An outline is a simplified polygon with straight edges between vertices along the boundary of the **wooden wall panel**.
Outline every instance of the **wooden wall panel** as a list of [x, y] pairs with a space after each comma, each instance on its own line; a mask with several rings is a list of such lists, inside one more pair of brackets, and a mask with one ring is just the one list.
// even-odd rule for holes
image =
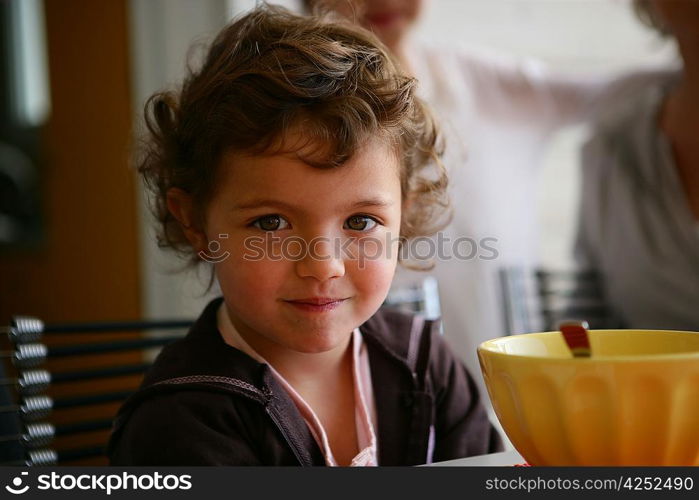
[[139, 272], [136, 187], [134, 175], [127, 166], [131, 124], [130, 81], [126, 0], [46, 0], [45, 4], [52, 112], [45, 134], [45, 161], [41, 168], [46, 240], [41, 248], [20, 254], [3, 254], [0, 258], [0, 319], [4, 322], [10, 314], [31, 314], [49, 321], [138, 318], [141, 312]]
[[[44, 161], [41, 167], [42, 199], [46, 233], [45, 243], [37, 250], [0, 254], [0, 320], [5, 324], [12, 314], [33, 315], [50, 322], [125, 319], [140, 319], [141, 311], [136, 180], [128, 166], [131, 126], [130, 77], [127, 0], [46, 0], [45, 5], [52, 111], [44, 136]], [[48, 420], [58, 424], [108, 417], [115, 412], [118, 404], [58, 411]], [[52, 444], [60, 449], [105, 442], [108, 430], [60, 438]], [[125, 377], [112, 381], [94, 381], [79, 390], [88, 392], [137, 387], [139, 377]], [[52, 361], [45, 367], [53, 370], [74, 370], [86, 367], [87, 360], [73, 357]], [[100, 364], [106, 365], [141, 361], [139, 353], [124, 353], [102, 357]], [[106, 340], [106, 336], [90, 335], [79, 338], [86, 342]], [[63, 387], [53, 387], [50, 394], [59, 397], [65, 393]], [[76, 463], [105, 464], [104, 458]]]

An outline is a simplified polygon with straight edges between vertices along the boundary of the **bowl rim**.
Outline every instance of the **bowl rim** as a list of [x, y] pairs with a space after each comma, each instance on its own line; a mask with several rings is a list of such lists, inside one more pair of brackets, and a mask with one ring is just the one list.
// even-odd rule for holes
[[[617, 362], [660, 361], [678, 360], [699, 361], [699, 346], [696, 351], [675, 353], [657, 354], [631, 355], [596, 356], [575, 358], [571, 355], [570, 357], [555, 357], [505, 353], [494, 349], [490, 346], [499, 341], [506, 339], [526, 337], [533, 335], [551, 335], [555, 334], [562, 335], [560, 331], [547, 331], [545, 332], [535, 332], [518, 334], [495, 338], [484, 341], [477, 348], [478, 353], [484, 352], [491, 356], [503, 358], [553, 363], [573, 359], [581, 363], [607, 363], [612, 361]], [[589, 332], [600, 333], [611, 332], [616, 333], [623, 332], [627, 333], [632, 332], [643, 334], [655, 334], [659, 333], [666, 334], [683, 335], [690, 334], [699, 336], [699, 332], [684, 330], [625, 329], [596, 329]]]

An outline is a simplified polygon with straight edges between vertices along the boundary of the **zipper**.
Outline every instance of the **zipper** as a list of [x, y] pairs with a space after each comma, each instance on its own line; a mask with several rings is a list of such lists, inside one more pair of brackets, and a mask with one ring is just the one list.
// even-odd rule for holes
[[229, 377], [220, 376], [198, 375], [194, 376], [187, 376], [168, 379], [153, 384], [149, 387], [163, 385], [205, 384], [210, 383], [223, 384], [232, 386], [236, 389], [235, 392], [244, 395], [249, 396], [261, 403], [266, 404], [270, 397], [254, 386], [241, 380]]
[[287, 432], [286, 427], [282, 425], [280, 420], [277, 417], [273, 410], [266, 404], [265, 410], [277, 427], [282, 435], [294, 454], [298, 461], [302, 466], [309, 465], [303, 460], [297, 447], [289, 436]]
[[382, 342], [372, 336], [370, 332], [366, 335], [364, 335], [364, 339], [368, 341], [399, 363], [410, 375], [413, 387], [413, 390], [418, 390], [420, 387], [416, 363], [418, 355], [420, 351], [422, 337], [431, 333], [430, 331], [425, 332], [426, 321], [424, 317], [416, 315], [413, 319], [411, 326], [410, 338], [407, 359], [404, 359], [385, 346]]
[[187, 376], [164, 380], [156, 383], [151, 386], [164, 385], [201, 384], [213, 383], [229, 385], [235, 387], [235, 392], [248, 397], [253, 396], [251, 397], [265, 406], [265, 411], [278, 429], [291, 449], [299, 464], [304, 465], [311, 465], [305, 463], [297, 447], [289, 436], [286, 428], [270, 406], [271, 396], [271, 392], [267, 391], [263, 391], [252, 385], [241, 380], [229, 377], [217, 376], [198, 375], [196, 376]]

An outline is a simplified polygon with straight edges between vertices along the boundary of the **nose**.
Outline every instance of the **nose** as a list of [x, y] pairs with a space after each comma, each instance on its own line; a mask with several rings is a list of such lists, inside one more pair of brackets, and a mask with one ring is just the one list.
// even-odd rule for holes
[[321, 281], [325, 281], [334, 278], [345, 276], [345, 266], [343, 258], [339, 253], [334, 251], [334, 246], [331, 239], [327, 238], [317, 238], [308, 242], [306, 251], [303, 257], [296, 262], [296, 272], [301, 277], [311, 277]]

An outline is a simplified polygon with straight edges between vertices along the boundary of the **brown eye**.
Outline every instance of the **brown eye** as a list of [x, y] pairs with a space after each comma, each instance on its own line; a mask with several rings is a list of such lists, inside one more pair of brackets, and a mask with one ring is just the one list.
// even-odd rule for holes
[[253, 226], [258, 228], [264, 231], [274, 231], [288, 227], [288, 222], [282, 217], [278, 215], [274, 214], [275, 215], [268, 215], [261, 217], [257, 219], [253, 222]]
[[376, 225], [376, 221], [372, 217], [356, 215], [348, 218], [345, 224], [345, 228], [356, 231], [365, 231], [371, 229]]

